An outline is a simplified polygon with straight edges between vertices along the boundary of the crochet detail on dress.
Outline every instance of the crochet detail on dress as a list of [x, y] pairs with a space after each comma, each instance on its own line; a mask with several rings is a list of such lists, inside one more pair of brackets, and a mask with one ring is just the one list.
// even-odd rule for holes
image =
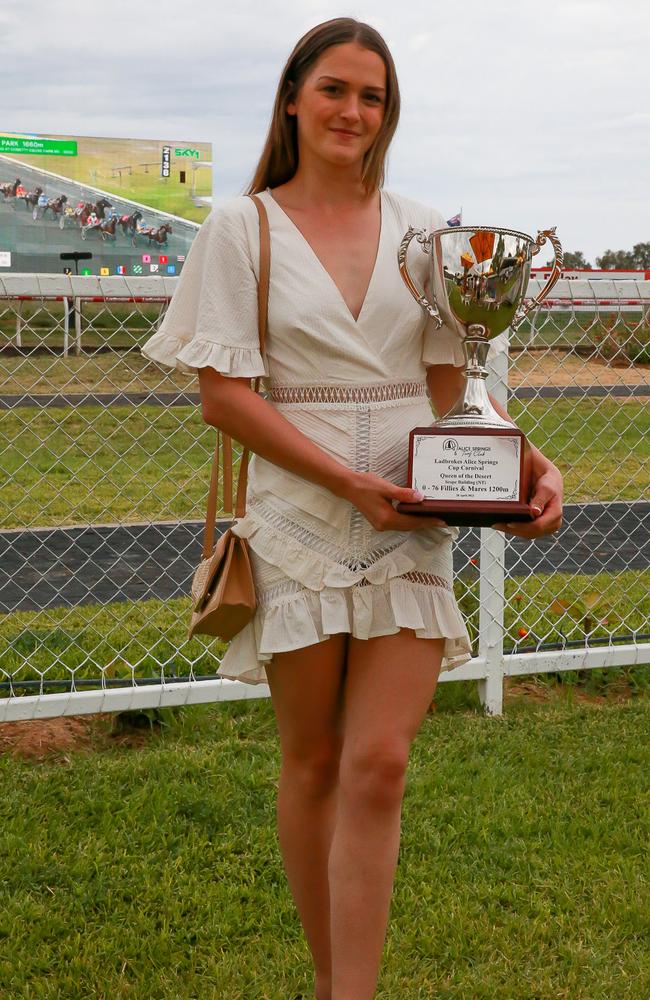
[[342, 385], [276, 386], [270, 387], [267, 394], [274, 402], [282, 404], [317, 403], [364, 403], [383, 402], [396, 399], [427, 397], [426, 382], [413, 380], [402, 382], [386, 382], [370, 384], [346, 386]]
[[[355, 454], [355, 469], [364, 472], [368, 472], [370, 467], [370, 409], [366, 408], [358, 410], [356, 415]], [[368, 532], [363, 527], [369, 523], [355, 506], [351, 513], [350, 536], [350, 545], [353, 551], [357, 548], [364, 547], [364, 537]]]
[[[305, 589], [302, 584], [294, 580], [283, 580], [282, 582], [256, 590], [257, 603], [263, 608], [275, 602], [279, 598], [284, 598], [290, 595], [294, 595]], [[410, 571], [392, 579], [401, 580], [431, 587], [438, 587], [453, 593], [452, 585], [444, 578], [437, 575], [418, 571]], [[368, 579], [364, 577], [352, 586], [359, 587], [373, 586]]]
[[[453, 589], [448, 581], [437, 575], [413, 570], [394, 578], [428, 586], [441, 587], [449, 591]], [[364, 586], [369, 585], [369, 581], [364, 578], [355, 586]]]
[[452, 529], [435, 527], [428, 531], [409, 532], [405, 541], [403, 532], [387, 533], [386, 542], [367, 551], [350, 552], [310, 534], [306, 529], [284, 518], [267, 505], [254, 501], [249, 506], [245, 517], [234, 522], [232, 528], [234, 533], [247, 539], [251, 548], [260, 557], [309, 589], [319, 591], [325, 588], [347, 588], [363, 578], [374, 584], [382, 584], [393, 578], [428, 565], [434, 571], [440, 555], [440, 542]]
[[354, 572], [372, 565], [377, 560], [403, 543], [403, 533], [396, 535], [369, 551], [361, 551], [352, 543], [345, 549], [335, 545], [329, 540], [314, 533], [297, 521], [287, 517], [263, 500], [253, 499], [248, 503], [248, 510], [259, 515], [268, 524], [289, 538], [292, 538], [331, 560], [341, 564]]

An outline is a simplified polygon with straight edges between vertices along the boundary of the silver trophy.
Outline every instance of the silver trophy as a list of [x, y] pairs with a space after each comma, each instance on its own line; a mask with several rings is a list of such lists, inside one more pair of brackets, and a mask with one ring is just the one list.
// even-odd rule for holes
[[[398, 504], [400, 511], [440, 516], [449, 524], [488, 525], [499, 520], [531, 520], [528, 473], [525, 461], [526, 445], [524, 434], [497, 413], [491, 403], [486, 388], [486, 362], [490, 341], [509, 328], [513, 330], [542, 303], [562, 273], [563, 251], [554, 229], [539, 231], [536, 238], [514, 230], [481, 226], [438, 229], [430, 233], [410, 227], [399, 246], [398, 262], [401, 275], [413, 296], [439, 327], [445, 323], [461, 337], [465, 355], [465, 386], [458, 400], [448, 413], [428, 427], [412, 430], [409, 445], [409, 486], [423, 490], [426, 499], [420, 504]], [[555, 260], [548, 282], [534, 299], [524, 302], [530, 275], [531, 260], [548, 240], [553, 246]], [[413, 238], [430, 258], [432, 299], [431, 303], [416, 285], [407, 269], [406, 254]]]

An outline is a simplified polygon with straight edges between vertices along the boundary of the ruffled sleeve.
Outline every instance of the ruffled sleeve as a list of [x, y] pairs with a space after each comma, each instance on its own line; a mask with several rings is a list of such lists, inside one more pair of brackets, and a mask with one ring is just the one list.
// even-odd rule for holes
[[[203, 223], [193, 241], [170, 303], [158, 330], [141, 348], [142, 354], [148, 359], [184, 372], [197, 373], [199, 368], [209, 366], [224, 375], [232, 377], [252, 377], [268, 375], [268, 369], [259, 348], [257, 290], [257, 265], [253, 265], [250, 236], [252, 221], [246, 214], [252, 212], [257, 226], [257, 213], [251, 199], [241, 197], [213, 210]], [[259, 253], [259, 237], [254, 251]]]
[[[445, 321], [441, 327], [437, 327], [433, 319], [428, 317], [423, 333], [422, 361], [425, 366], [440, 364], [450, 364], [457, 367], [465, 367], [465, 358], [461, 336]], [[488, 361], [493, 359], [496, 355], [508, 351], [509, 343], [509, 331], [505, 331], [491, 340], [488, 355]], [[434, 210], [429, 232], [446, 226], [443, 216]], [[431, 290], [429, 280], [425, 284], [425, 294], [431, 302]]]

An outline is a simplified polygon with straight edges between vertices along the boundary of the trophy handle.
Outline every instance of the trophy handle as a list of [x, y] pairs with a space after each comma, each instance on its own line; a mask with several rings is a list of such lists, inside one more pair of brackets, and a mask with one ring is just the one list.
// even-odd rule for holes
[[432, 245], [432, 236], [426, 236], [426, 231], [422, 229], [416, 229], [410, 226], [400, 244], [398, 251], [398, 261], [400, 274], [412, 295], [420, 305], [436, 323], [436, 328], [441, 328], [443, 322], [434, 299], [434, 304], [430, 303], [416, 285], [408, 270], [406, 262], [407, 249], [414, 236], [420, 244], [423, 252], [428, 254]]
[[555, 258], [553, 268], [546, 284], [540, 292], [530, 302], [521, 304], [519, 309], [511, 324], [511, 329], [516, 329], [529, 313], [540, 305], [561, 276], [563, 264], [563, 249], [560, 241], [555, 234], [556, 226], [550, 229], [539, 231], [535, 240], [532, 256], [536, 255], [547, 240], [552, 244]]

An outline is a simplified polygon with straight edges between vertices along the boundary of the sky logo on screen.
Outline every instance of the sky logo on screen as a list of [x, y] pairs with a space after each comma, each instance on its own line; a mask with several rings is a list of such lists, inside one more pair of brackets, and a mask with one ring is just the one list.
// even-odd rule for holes
[[160, 266], [156, 263], [150, 263], [150, 273], [154, 273], [158, 272]]
[[159, 264], [167, 264], [168, 262], [168, 256], [166, 255], [160, 255], [159, 258]]
[[148, 254], [143, 254], [142, 257], [142, 262], [145, 263], [150, 263], [151, 261], [151, 256]]
[[141, 263], [134, 263], [133, 266], [133, 274], [136, 275], [142, 275], [143, 273], [143, 267]]
[[124, 265], [117, 265], [116, 268], [116, 274], [120, 275], [124, 275], [126, 274], [126, 270]]
[[175, 274], [176, 272], [176, 266], [172, 264], [168, 264], [167, 267], [167, 273], [170, 274]]

